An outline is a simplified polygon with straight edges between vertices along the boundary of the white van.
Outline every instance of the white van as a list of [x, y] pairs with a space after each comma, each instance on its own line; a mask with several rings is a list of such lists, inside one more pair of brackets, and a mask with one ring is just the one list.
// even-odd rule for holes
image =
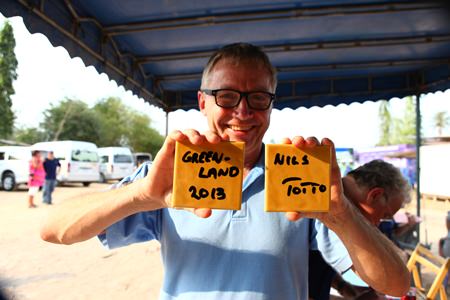
[[88, 187], [93, 182], [98, 182], [100, 178], [99, 171], [99, 160], [97, 151], [98, 149], [94, 143], [81, 141], [72, 141], [69, 140], [65, 141], [38, 142], [30, 147], [34, 150], [38, 150], [43, 151], [43, 156], [45, 157], [47, 151], [53, 151], [55, 156], [60, 162], [61, 166], [57, 178], [58, 183], [72, 183], [79, 182]]
[[136, 152], [138, 153], [133, 153], [133, 154], [135, 165], [136, 168], [140, 166], [143, 163], [147, 161], [152, 161], [152, 155], [151, 153], [141, 152]]
[[29, 162], [31, 159], [31, 151], [30, 147], [18, 146], [0, 146], [0, 171], [1, 187], [3, 190], [10, 191], [14, 190], [18, 185], [23, 184], [27, 184], [28, 179], [29, 175]]
[[109, 180], [119, 180], [131, 174], [134, 170], [134, 162], [132, 153], [130, 149], [126, 147], [102, 147], [98, 149], [98, 153], [100, 157], [100, 177], [102, 182], [105, 182]]

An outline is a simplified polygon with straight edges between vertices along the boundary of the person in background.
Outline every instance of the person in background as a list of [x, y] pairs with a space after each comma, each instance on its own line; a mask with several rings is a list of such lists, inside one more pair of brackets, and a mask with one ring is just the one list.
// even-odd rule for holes
[[408, 212], [402, 212], [400, 211], [396, 213], [392, 219], [385, 219], [381, 221], [378, 227], [381, 231], [400, 248], [406, 250], [406, 249], [413, 250], [416, 246], [417, 242], [417, 238], [415, 235], [417, 228], [417, 224], [420, 223], [421, 219], [415, 215]]
[[[446, 221], [447, 235], [439, 240], [438, 251], [439, 251], [439, 255], [445, 258], [446, 258], [450, 257], [450, 211], [447, 212]], [[447, 288], [449, 280], [449, 274], [447, 274], [443, 283], [445, 288]]]
[[53, 151], [49, 151], [45, 160], [43, 164], [45, 171], [45, 179], [43, 191], [43, 203], [50, 205], [52, 204], [52, 194], [55, 188], [57, 182], [56, 180], [56, 176], [58, 172], [61, 165], [60, 164], [59, 160], [54, 157]]
[[[399, 169], [389, 163], [382, 160], [373, 160], [355, 169], [348, 172], [343, 178], [344, 193], [347, 197], [361, 212], [368, 221], [374, 226], [378, 226], [381, 220], [388, 219], [392, 219], [394, 214], [405, 204], [410, 202], [410, 186], [407, 180], [402, 174]], [[361, 281], [358, 282], [367, 287], [358, 287], [348, 282], [339, 274], [334, 270], [320, 257], [316, 253], [312, 253], [310, 259], [310, 275], [309, 279], [310, 295], [310, 299], [321, 300], [330, 298], [330, 285], [346, 298], [354, 298], [358, 296], [364, 296], [364, 299], [378, 299], [378, 294]]]
[[[261, 48], [247, 43], [239, 43], [224, 46], [212, 55], [205, 68], [200, 89], [197, 93], [199, 108], [205, 117], [210, 131], [201, 133], [194, 129], [175, 131], [168, 135], [152, 164], [144, 164], [133, 174], [123, 179], [117, 188], [74, 198], [51, 210], [41, 229], [41, 238], [52, 243], [74, 244], [97, 236], [104, 245], [112, 248], [155, 239], [161, 243], [161, 252], [164, 265], [164, 281], [160, 295], [161, 299], [261, 299], [308, 300], [308, 249], [319, 249], [329, 263], [342, 272], [353, 267], [364, 279], [383, 291], [396, 295], [403, 295], [409, 287], [409, 275], [405, 265], [393, 249], [389, 240], [364, 220], [361, 214], [343, 193], [341, 177], [332, 141], [325, 138], [320, 141], [314, 137], [305, 138], [301, 136], [283, 139], [283, 143], [302, 149], [314, 150], [321, 145], [328, 145], [332, 151], [330, 193], [330, 210], [326, 212], [302, 212], [270, 213], [264, 212], [265, 158], [263, 136], [268, 128], [277, 84], [276, 71]], [[242, 205], [241, 210], [221, 210], [202, 208], [189, 210], [173, 208], [171, 194], [173, 186], [175, 146], [177, 141], [197, 145], [216, 145], [223, 141], [245, 142], [243, 176]]]
[[34, 198], [42, 186], [44, 182], [45, 176], [45, 172], [42, 161], [40, 152], [35, 149], [32, 153], [32, 157], [29, 163], [29, 167], [28, 194], [28, 204], [29, 208], [33, 208], [38, 207], [34, 203]]

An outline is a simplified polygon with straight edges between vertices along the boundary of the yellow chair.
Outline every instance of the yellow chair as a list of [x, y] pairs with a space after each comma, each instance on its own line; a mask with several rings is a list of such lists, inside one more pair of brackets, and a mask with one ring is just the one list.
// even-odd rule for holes
[[[447, 300], [446, 291], [443, 282], [450, 266], [450, 259], [439, 256], [434, 254], [422, 245], [418, 243], [406, 266], [411, 274], [412, 272], [414, 284], [417, 289], [417, 296], [426, 299], [435, 299], [439, 290], [440, 300]], [[434, 279], [428, 291], [425, 288], [422, 282], [419, 271], [419, 265], [424, 267], [436, 274]]]

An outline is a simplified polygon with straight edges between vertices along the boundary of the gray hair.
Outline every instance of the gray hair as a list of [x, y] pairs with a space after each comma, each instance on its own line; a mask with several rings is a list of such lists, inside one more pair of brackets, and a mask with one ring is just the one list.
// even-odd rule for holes
[[358, 185], [370, 189], [377, 187], [381, 187], [389, 194], [398, 192], [404, 195], [404, 204], [410, 202], [410, 194], [411, 186], [401, 173], [400, 170], [391, 164], [382, 160], [376, 159], [378, 160], [373, 160], [351, 171], [347, 174], [353, 177]]
[[207, 88], [206, 84], [209, 77], [215, 65], [221, 60], [226, 59], [232, 62], [237, 65], [244, 62], [249, 62], [253, 63], [258, 64], [266, 68], [269, 72], [271, 76], [271, 84], [274, 92], [277, 85], [277, 74], [276, 70], [270, 61], [267, 55], [260, 47], [247, 43], [233, 43], [225, 46], [221, 48], [212, 55], [204, 69], [202, 77], [201, 86], [202, 89]]

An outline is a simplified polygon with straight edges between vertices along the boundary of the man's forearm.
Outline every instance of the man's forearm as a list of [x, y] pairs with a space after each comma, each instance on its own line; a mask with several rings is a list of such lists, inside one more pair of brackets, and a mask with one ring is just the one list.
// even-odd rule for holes
[[350, 206], [346, 214], [341, 216], [341, 218], [336, 218], [332, 224], [327, 224], [341, 239], [349, 252], [352, 260], [354, 269], [363, 280], [377, 291], [391, 295], [400, 296], [405, 295], [409, 287], [409, 274], [404, 263], [398, 254], [393, 243], [386, 238], [376, 227], [368, 223], [360, 213], [354, 206]]
[[[122, 219], [128, 216], [143, 210], [137, 203], [136, 199], [139, 195], [139, 185], [145, 184], [143, 180], [139, 180], [131, 184], [120, 188], [102, 192], [85, 195], [69, 200], [53, 209], [44, 223], [41, 229], [41, 238], [46, 241], [54, 243], [67, 244], [71, 244], [89, 239], [99, 234], [109, 226]], [[160, 208], [155, 205], [154, 209]]]

